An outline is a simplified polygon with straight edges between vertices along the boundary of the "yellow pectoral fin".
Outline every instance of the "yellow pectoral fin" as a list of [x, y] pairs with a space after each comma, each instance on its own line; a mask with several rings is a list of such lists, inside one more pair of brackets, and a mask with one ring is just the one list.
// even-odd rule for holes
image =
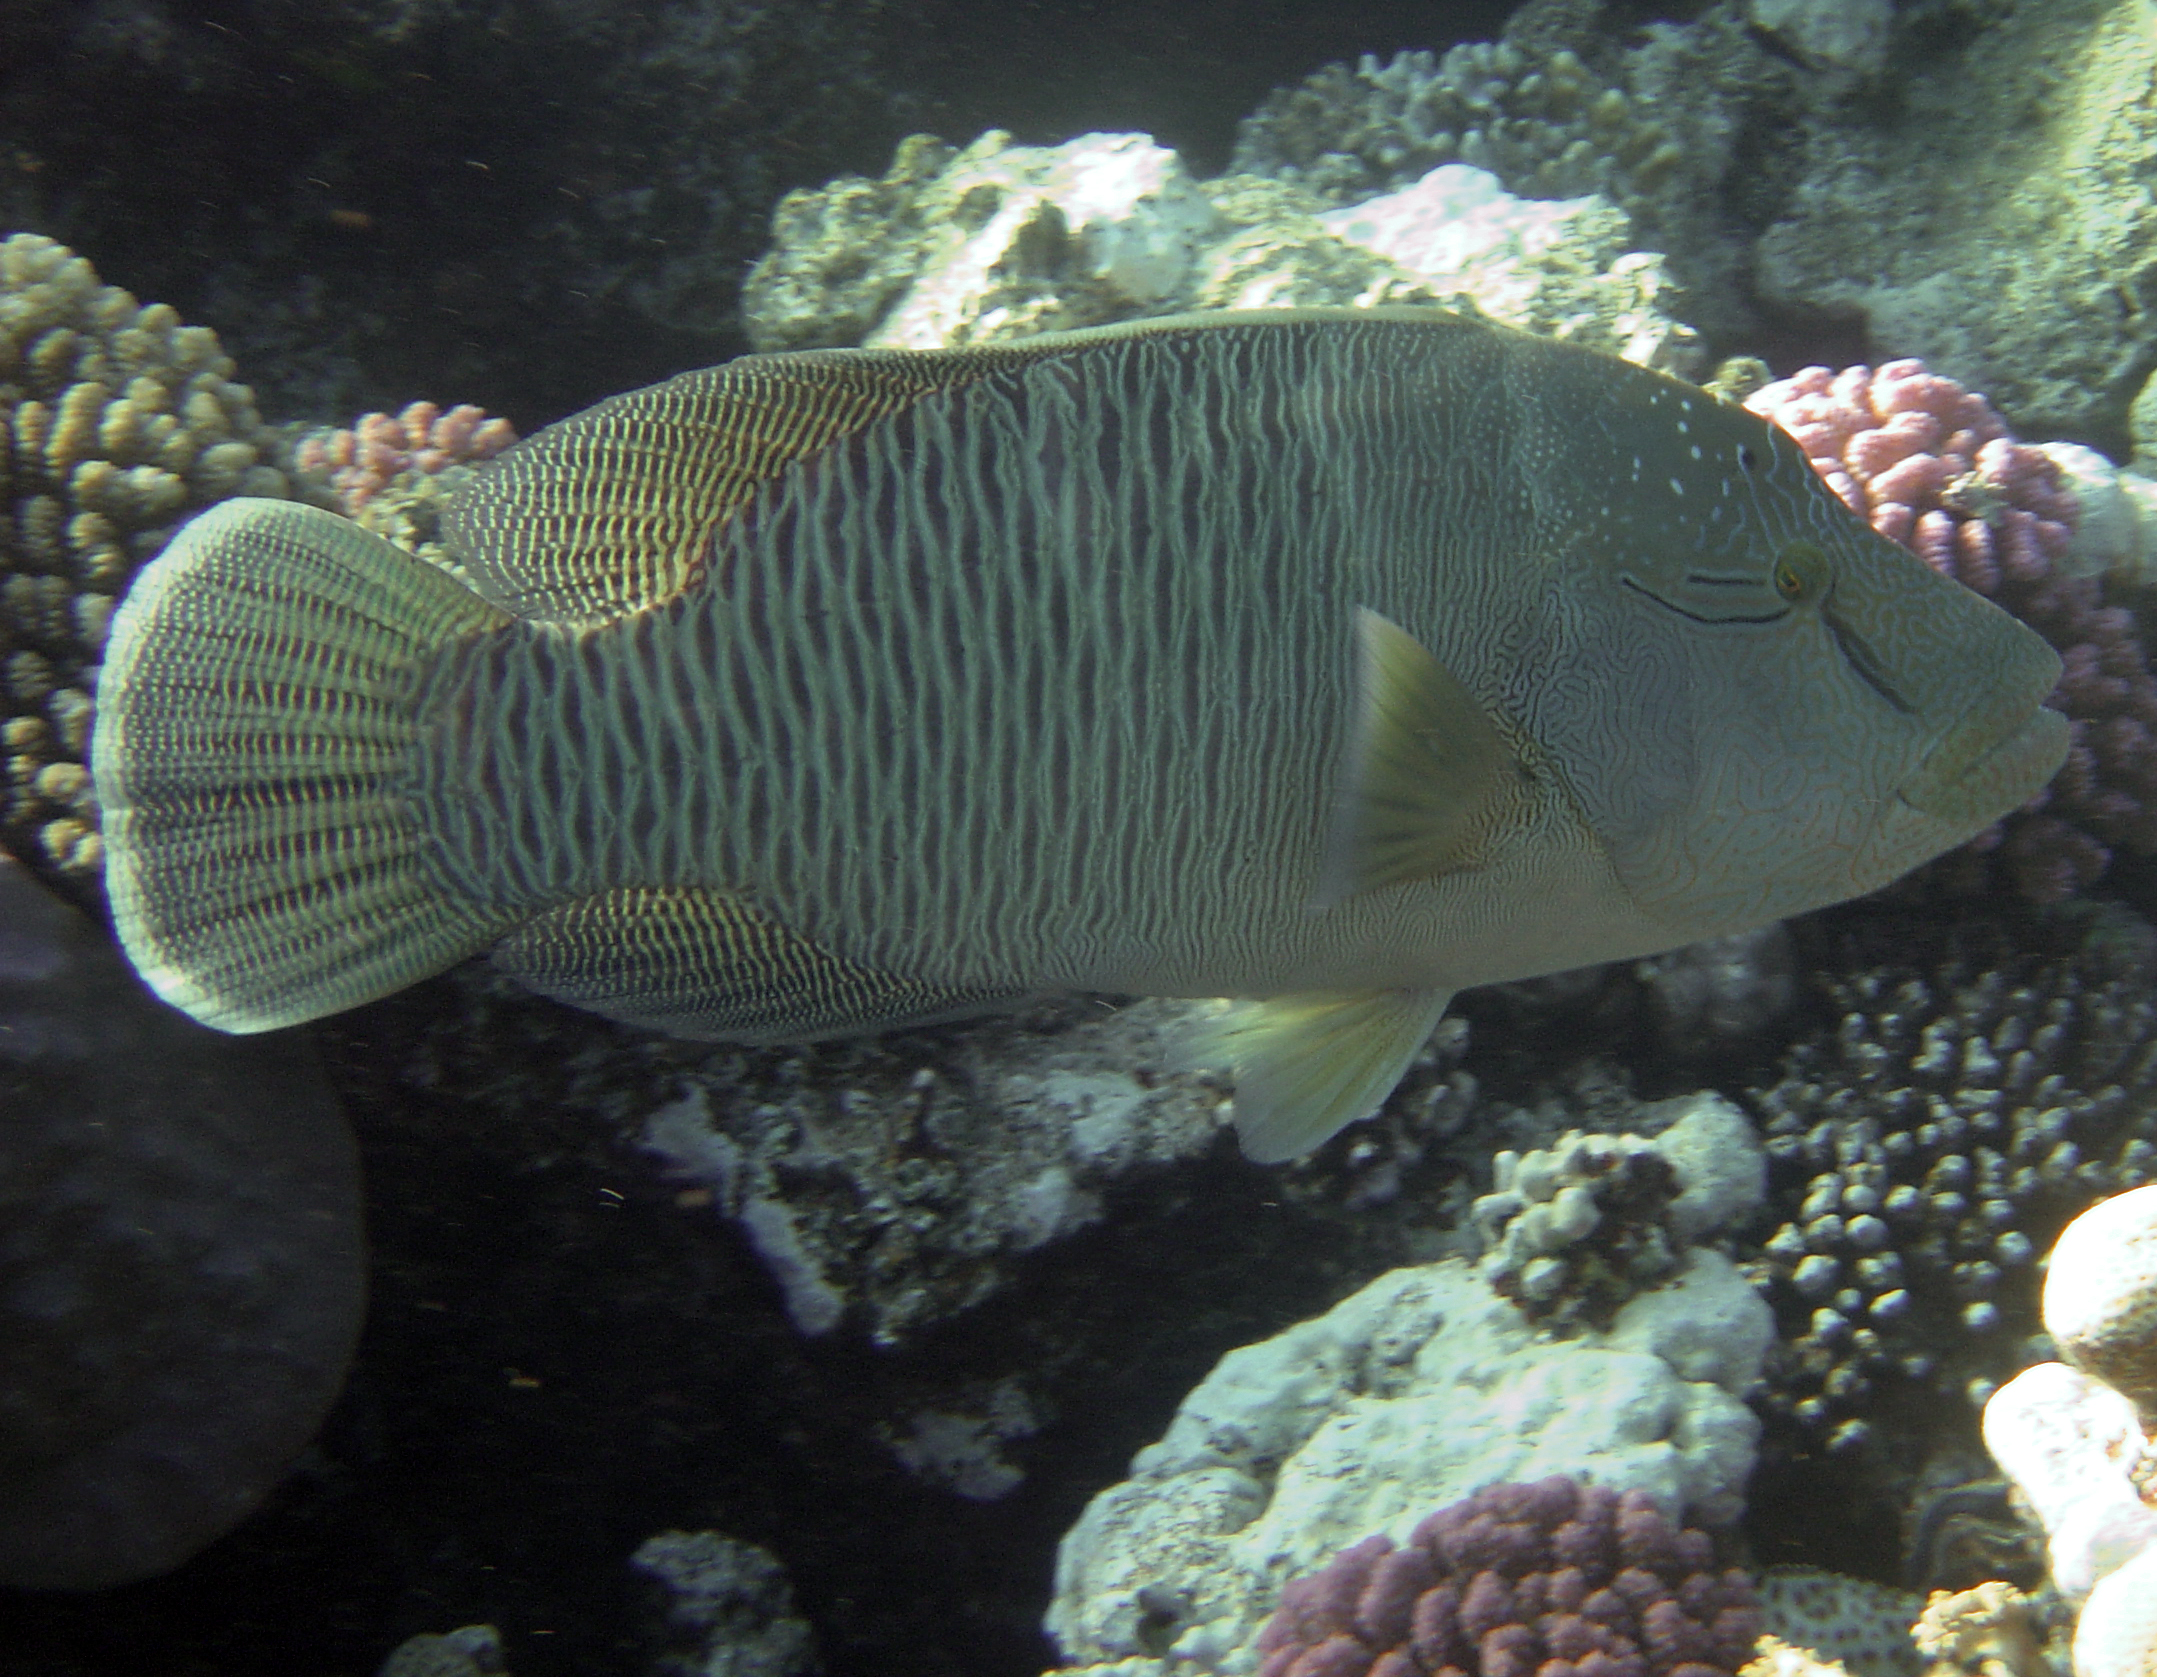
[[1362, 993], [1322, 992], [1236, 1002], [1195, 1029], [1187, 1051], [1189, 1065], [1231, 1065], [1236, 1078], [1235, 1121], [1243, 1153], [1258, 1163], [1282, 1162], [1312, 1150], [1346, 1125], [1369, 1117], [1387, 1098], [1442, 1017], [1451, 993], [1426, 990], [1388, 990]]
[[1320, 875], [1318, 903], [1329, 907], [1361, 892], [1479, 865], [1524, 789], [1518, 754], [1481, 704], [1428, 649], [1388, 618], [1360, 607], [1356, 623], [1359, 653], [1358, 707], [1339, 784], [1333, 827]]

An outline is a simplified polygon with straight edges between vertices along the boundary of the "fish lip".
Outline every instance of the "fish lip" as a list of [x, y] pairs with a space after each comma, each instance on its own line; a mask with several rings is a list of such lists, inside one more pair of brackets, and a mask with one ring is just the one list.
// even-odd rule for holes
[[[2050, 707], [2026, 701], [2011, 706], [1979, 701], [1947, 732], [1896, 794], [1901, 801], [1926, 816], [1959, 821], [1978, 819], [1970, 807], [1980, 800], [1994, 809], [1983, 821], [1994, 820], [2034, 794], [2056, 773], [2067, 751], [2066, 718]], [[1994, 789], [2011, 784], [2023, 790], [2003, 804]]]

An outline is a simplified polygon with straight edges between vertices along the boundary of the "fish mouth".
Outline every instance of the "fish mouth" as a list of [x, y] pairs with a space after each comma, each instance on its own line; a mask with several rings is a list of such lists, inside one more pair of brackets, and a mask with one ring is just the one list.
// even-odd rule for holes
[[2059, 770], [2069, 747], [2068, 721], [2061, 713], [2018, 696], [1979, 704], [1948, 732], [1898, 794], [1904, 802], [1926, 816], [1976, 832], [2034, 796]]

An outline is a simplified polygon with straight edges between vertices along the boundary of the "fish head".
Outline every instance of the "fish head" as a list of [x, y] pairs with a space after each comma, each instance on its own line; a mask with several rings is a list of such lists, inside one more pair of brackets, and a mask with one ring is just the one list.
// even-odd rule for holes
[[1559, 724], [1570, 738], [1554, 752], [1637, 907], [1682, 940], [1736, 930], [1864, 894], [1972, 837], [2038, 793], [2064, 761], [2067, 720], [2045, 704], [2061, 673], [2057, 653], [2032, 629], [1871, 530], [1820, 479], [1794, 441], [1754, 414], [1671, 380], [1656, 380], [1644, 407], [1588, 431], [1603, 458], [1573, 464], [1574, 481], [1601, 485], [1574, 508], [1572, 561], [1557, 594], [1567, 615], [1566, 656], [1595, 678], [1579, 687], [1596, 719]]

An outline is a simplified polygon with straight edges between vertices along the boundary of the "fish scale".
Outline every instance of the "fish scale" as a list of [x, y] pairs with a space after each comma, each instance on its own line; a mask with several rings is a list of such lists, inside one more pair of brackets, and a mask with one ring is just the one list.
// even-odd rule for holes
[[152, 987], [208, 1024], [255, 1031], [338, 1010], [482, 951], [538, 990], [615, 1017], [694, 1035], [773, 1042], [948, 1018], [1072, 989], [1234, 999], [1195, 1024], [1180, 1063], [1229, 1065], [1246, 1152], [1288, 1158], [1379, 1105], [1459, 988], [1665, 949], [1862, 893], [1974, 833], [2041, 787], [2065, 753], [2065, 722], [2041, 706], [2059, 666], [2039, 637], [1865, 528], [1765, 422], [1688, 385], [1606, 357], [1432, 310], [1202, 315], [950, 352], [827, 351], [749, 358], [606, 401], [511, 449], [452, 505], [444, 535], [478, 592], [312, 507], [238, 500], [200, 517], [147, 569], [114, 620], [94, 747], [120, 937]]

